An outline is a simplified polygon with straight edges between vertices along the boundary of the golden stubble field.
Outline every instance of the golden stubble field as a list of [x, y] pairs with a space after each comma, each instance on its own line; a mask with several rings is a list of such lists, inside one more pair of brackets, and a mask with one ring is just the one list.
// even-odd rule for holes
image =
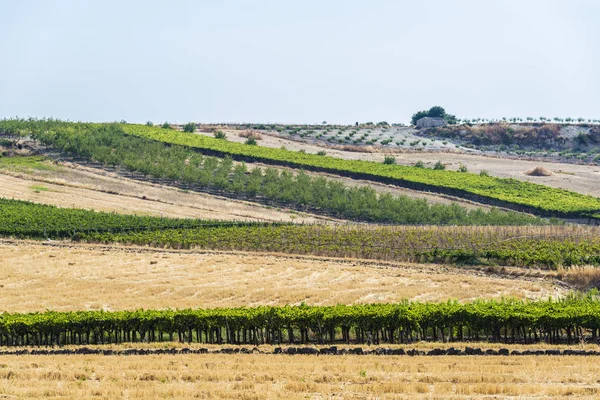
[[426, 301], [442, 301], [450, 299], [468, 300], [499, 297], [542, 298], [565, 295], [565, 289], [549, 278], [531, 277], [490, 276], [484, 273], [446, 266], [310, 257], [228, 252], [162, 251], [157, 249], [67, 244], [43, 244], [32, 241], [1, 241], [0, 246], [0, 309], [12, 312], [43, 311], [47, 309], [64, 311], [97, 309], [114, 310], [146, 308], [194, 308], [298, 304], [302, 302], [315, 305], [395, 302], [407, 299]]
[[600, 365], [595, 358], [567, 356], [563, 357], [541, 356], [504, 357], [500, 356], [427, 357], [387, 356], [296, 356], [255, 354], [237, 355], [207, 355], [118, 356], [81, 355], [61, 356], [0, 356], [0, 398], [26, 398], [105, 399], [128, 398], [144, 399], [189, 398], [232, 399], [449, 399], [470, 399], [476, 397], [490, 399], [538, 399], [597, 398], [600, 392]]

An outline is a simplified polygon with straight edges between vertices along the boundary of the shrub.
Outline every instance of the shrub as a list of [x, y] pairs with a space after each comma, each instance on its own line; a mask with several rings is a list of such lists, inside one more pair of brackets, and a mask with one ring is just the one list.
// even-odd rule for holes
[[213, 133], [214, 137], [218, 139], [222, 139], [226, 140], [227, 137], [225, 133], [219, 130]]
[[192, 133], [194, 132], [196, 128], [196, 124], [192, 122], [189, 122], [183, 126], [183, 131], [188, 133]]
[[245, 140], [245, 144], [250, 145], [257, 145], [257, 141], [256, 140], [254, 137], [248, 137], [246, 141]]
[[488, 171], [486, 170], [481, 170], [479, 175], [482, 176], [489, 177], [490, 175]]
[[396, 164], [396, 158], [392, 156], [385, 156], [383, 163], [384, 164], [389, 165]]
[[551, 176], [552, 174], [550, 171], [543, 167], [538, 166], [533, 169], [526, 172], [525, 174], [531, 176]]
[[458, 171], [461, 172], [465, 173], [468, 172], [467, 166], [461, 162], [460, 164], [459, 162], [459, 166]]
[[437, 161], [433, 168], [435, 170], [445, 170], [446, 168], [444, 164], [440, 161]]
[[324, 150], [317, 152], [317, 155], [321, 156], [325, 156], [326, 155], [326, 151], [322, 151]]
[[425, 168], [424, 162], [419, 160], [419, 161], [416, 162], [414, 166], [418, 168]]
[[164, 122], [161, 126], [162, 129], [172, 129], [171, 125], [167, 122]]
[[262, 140], [262, 136], [260, 133], [253, 131], [243, 131], [239, 133], [238, 136], [249, 139], [249, 138], [253, 138], [255, 140]]
[[153, 122], [149, 121], [147, 121], [146, 124], [146, 126], [150, 126], [150, 127], [154, 126]]

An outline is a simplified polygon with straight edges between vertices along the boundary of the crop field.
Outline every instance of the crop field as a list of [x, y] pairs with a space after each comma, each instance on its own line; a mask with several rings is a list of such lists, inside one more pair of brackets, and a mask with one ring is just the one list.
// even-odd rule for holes
[[41, 165], [52, 169], [39, 169], [29, 163], [16, 168], [1, 162], [12, 158], [0, 159], [0, 197], [23, 200], [66, 208], [78, 208], [123, 214], [133, 214], [159, 217], [259, 221], [279, 221], [305, 223], [328, 222], [330, 218], [284, 209], [278, 209], [247, 201], [230, 199], [205, 193], [186, 191], [177, 188], [129, 179], [95, 168], [87, 168], [79, 165], [67, 164], [56, 165], [49, 160], [44, 160]]
[[482, 227], [389, 226], [357, 225], [296, 225], [280, 223], [222, 221], [165, 218], [100, 212], [77, 209], [67, 209], [16, 200], [0, 199], [0, 234], [7, 237], [42, 239], [66, 239], [95, 243], [119, 243], [185, 249], [233, 250], [303, 254], [323, 256], [366, 258], [397, 261], [420, 262], [442, 262], [454, 264], [499, 265], [550, 268], [600, 264], [600, 236], [597, 228], [564, 226]]
[[[361, 161], [345, 160], [331, 157], [229, 142], [224, 140], [148, 126], [122, 124], [114, 125], [114, 129], [119, 129], [126, 134], [196, 149], [221, 156], [229, 156], [242, 160], [259, 161], [269, 163], [337, 173], [403, 185], [409, 188], [441, 192], [504, 206], [509, 206], [546, 215], [592, 218], [600, 209], [600, 199], [563, 190], [516, 180], [497, 178], [453, 171], [442, 171]], [[78, 152], [81, 156], [91, 155], [89, 148], [79, 149], [79, 145], [84, 143], [86, 134], [101, 127], [101, 125], [64, 123], [53, 121], [29, 121], [5, 120], [0, 123], [0, 129], [9, 134], [30, 134], [46, 144], [54, 144], [68, 152]], [[116, 159], [112, 160], [106, 153], [108, 163], [117, 163]]]
[[554, 269], [560, 266], [600, 265], [600, 239], [597, 228], [521, 227], [436, 227], [358, 226], [328, 226], [316, 225], [294, 226], [263, 226], [249, 225], [235, 228], [217, 226], [200, 229], [169, 229], [158, 231], [128, 232], [83, 233], [76, 235], [75, 239], [89, 242], [134, 244], [160, 247], [260, 251], [340, 257], [350, 257], [415, 262], [433, 262], [454, 264], [505, 265]]
[[291, 256], [251, 253], [230, 253], [186, 251], [169, 251], [131, 247], [112, 247], [14, 241], [0, 244], [0, 261], [2, 293], [0, 309], [11, 312], [25, 312], [95, 310], [122, 310], [208, 307], [206, 308], [297, 304], [330, 305], [399, 302], [405, 299], [426, 301], [469, 300], [508, 297], [514, 298], [539, 299], [564, 296], [569, 292], [552, 274], [539, 271], [509, 270], [503, 275], [438, 265], [387, 263], [377, 261]]
[[278, 170], [273, 168], [247, 167], [245, 163], [235, 164], [230, 157], [220, 158], [199, 155], [195, 150], [187, 147], [170, 145], [145, 138], [127, 135], [114, 125], [91, 126], [84, 136], [52, 135], [40, 136], [40, 140], [49, 143], [65, 154], [71, 154], [81, 161], [96, 162], [108, 167], [116, 165], [127, 171], [138, 179], [158, 179], [167, 184], [176, 184], [189, 190], [218, 192], [222, 195], [237, 198], [242, 197], [277, 206], [283, 205], [304, 211], [357, 221], [397, 223], [403, 224], [480, 225], [517, 225], [548, 224], [549, 221], [519, 213], [494, 210], [486, 211], [479, 209], [468, 210], [455, 204], [446, 205], [431, 204], [404, 196], [393, 196], [388, 193], [379, 193], [370, 186], [346, 186], [339, 181], [312, 176], [303, 171]]
[[[573, 218], [590, 225], [600, 212], [599, 198], [537, 184], [465, 172], [397, 165], [393, 159], [380, 162], [353, 160], [238, 142], [208, 136], [143, 125], [75, 123], [47, 120], [2, 120], [0, 168], [0, 252], [0, 397], [255, 398], [417, 398], [596, 397], [600, 388], [595, 364], [600, 336], [600, 272], [600, 228], [552, 217]], [[440, 194], [488, 205], [483, 210], [454, 203], [438, 204], [377, 190], [354, 179]], [[84, 193], [94, 200], [69, 203], [61, 188], [72, 197]], [[337, 346], [366, 348], [359, 356], [337, 351]], [[507, 348], [542, 350], [534, 357]], [[219, 198], [207, 209], [198, 196]], [[414, 348], [428, 349], [437, 356], [423, 357]], [[471, 357], [473, 345], [489, 350]], [[295, 346], [315, 355], [297, 355]], [[132, 198], [131, 204], [118, 204], [126, 196]], [[161, 214], [159, 202], [171, 211]], [[490, 205], [512, 208], [510, 212]]]
[[193, 355], [104, 356], [96, 355], [49, 356], [3, 356], [0, 371], [0, 395], [7, 397], [30, 398], [196, 398], [243, 399], [304, 398], [357, 399], [469, 399], [477, 397], [492, 399], [518, 398], [589, 399], [596, 398], [600, 390], [598, 379], [600, 366], [595, 357], [553, 356], [489, 357], [468, 356], [458, 357], [447, 356], [435, 357], [342, 356], [268, 355], [254, 354], [222, 355]]
[[439, 187], [466, 193], [529, 207], [543, 212], [570, 215], [589, 215], [600, 209], [600, 199], [523, 182], [449, 171], [435, 171], [408, 167], [384, 165], [370, 162], [351, 161], [278, 149], [271, 149], [226, 142], [208, 137], [187, 134], [174, 131], [142, 126], [123, 125], [123, 129], [126, 133], [176, 144], [209, 150], [233, 156], [247, 157], [265, 162], [281, 163], [290, 165], [316, 168], [329, 171], [354, 173], [362, 175], [408, 182], [433, 188]]

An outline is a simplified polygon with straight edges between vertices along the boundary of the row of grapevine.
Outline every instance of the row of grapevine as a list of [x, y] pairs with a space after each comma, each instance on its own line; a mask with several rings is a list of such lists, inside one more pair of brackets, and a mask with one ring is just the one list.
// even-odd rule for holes
[[558, 226], [492, 227], [466, 227], [345, 225], [296, 225], [277, 223], [220, 221], [164, 218], [99, 212], [77, 209], [67, 209], [23, 201], [0, 199], [0, 236], [61, 239], [68, 238], [80, 241], [108, 243], [122, 243], [177, 248], [196, 248], [251, 251], [273, 251], [286, 253], [418, 262], [442, 262], [460, 264], [495, 264], [552, 268], [575, 265], [600, 265], [600, 233], [598, 228]]
[[542, 227], [506, 228], [490, 227], [445, 227], [352, 226], [296, 225], [298, 226], [283, 226], [211, 227], [196, 229], [170, 229], [158, 231], [119, 233], [93, 233], [76, 235], [75, 240], [106, 243], [122, 243], [177, 248], [196, 248], [230, 250], [278, 252], [284, 253], [416, 262], [434, 262], [458, 264], [495, 264], [528, 267], [555, 268], [562, 266], [585, 265], [600, 265], [600, 236], [597, 228]]
[[395, 304], [384, 304], [321, 306], [263, 306], [249, 308], [165, 310], [48, 312], [23, 314], [0, 313], [0, 345], [11, 346], [36, 345], [71, 345], [137, 342], [173, 341], [228, 344], [335, 343], [408, 343], [421, 340], [430, 341], [476, 341], [533, 343], [542, 341], [552, 343], [571, 343], [583, 340], [598, 341], [598, 330], [600, 326], [600, 302], [593, 293], [586, 296], [558, 301], [551, 300], [531, 302], [508, 299], [497, 301], [478, 301], [462, 304], [457, 302], [433, 303], [406, 302]]
[[71, 208], [63, 208], [24, 201], [0, 198], [0, 235], [22, 238], [50, 238], [54, 239], [71, 238], [78, 234], [109, 234], [154, 231], [164, 229], [186, 229], [204, 227], [231, 226], [268, 226], [268, 223], [188, 219], [182, 219], [132, 215], [103, 212]]
[[378, 194], [374, 189], [366, 186], [356, 188], [348, 187], [339, 182], [320, 177], [314, 178], [303, 172], [295, 173], [268, 168], [264, 170], [256, 168], [249, 171], [245, 164], [234, 165], [231, 158], [204, 157], [194, 150], [181, 146], [171, 146], [148, 139], [124, 134], [121, 125], [68, 124], [47, 126], [41, 123], [38, 132], [33, 124], [31, 129], [39, 140], [71, 155], [110, 166], [119, 166], [129, 171], [140, 173], [141, 180], [148, 176], [192, 186], [196, 190], [215, 190], [226, 196], [241, 196], [277, 206], [282, 205], [306, 211], [357, 221], [380, 222], [403, 224], [473, 225], [478, 224], [503, 225], [527, 225], [548, 223], [541, 219], [515, 212], [471, 210], [455, 205], [429, 204], [424, 200], [413, 199], [406, 196], [393, 196], [387, 193]]

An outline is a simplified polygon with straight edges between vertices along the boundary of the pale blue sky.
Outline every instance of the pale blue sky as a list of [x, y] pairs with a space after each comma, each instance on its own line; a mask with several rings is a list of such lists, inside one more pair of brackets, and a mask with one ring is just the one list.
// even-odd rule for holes
[[407, 122], [415, 111], [438, 104], [460, 117], [564, 116], [600, 118], [600, 0], [540, 0], [312, 1], [170, 1], [0, 0], [0, 117], [29, 116], [94, 121], [127, 120], [131, 122], [160, 121], [244, 122], [345, 123], [372, 121]]

